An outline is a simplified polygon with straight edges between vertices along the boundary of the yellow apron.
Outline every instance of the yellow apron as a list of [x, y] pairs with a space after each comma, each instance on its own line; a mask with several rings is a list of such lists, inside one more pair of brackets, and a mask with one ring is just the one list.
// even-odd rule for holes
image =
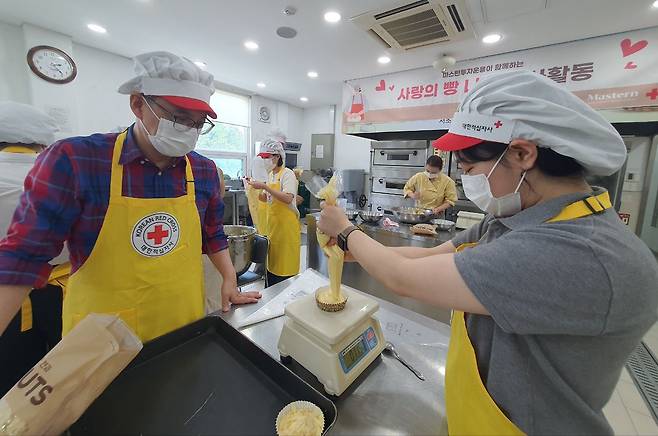
[[[301, 228], [299, 220], [296, 213], [286, 204], [273, 197], [267, 208], [267, 225], [269, 241], [268, 266], [267, 268], [269, 272], [278, 276], [292, 276], [299, 273], [300, 261], [301, 233]], [[281, 179], [283, 169], [277, 173], [275, 182], [267, 184], [270, 188], [277, 191], [281, 191]]]
[[[479, 374], [475, 352], [467, 331], [464, 312], [458, 311], [453, 311], [451, 323], [451, 337], [446, 366], [445, 389], [446, 407], [449, 435], [520, 435], [524, 434], [499, 408], [486, 389]], [[596, 197], [592, 196], [567, 206], [555, 217], [546, 222], [553, 222], [571, 220], [602, 212], [612, 206], [608, 194], [604, 192]], [[478, 243], [470, 243], [457, 246], [457, 252], [476, 245]]]
[[259, 199], [257, 199], [258, 208], [257, 212], [258, 218], [258, 233], [263, 236], [268, 236], [269, 232], [268, 223], [268, 212], [269, 208], [267, 202], [264, 202]]
[[126, 132], [117, 137], [114, 147], [112, 163], [109, 205], [98, 238], [88, 259], [69, 279], [63, 307], [63, 335], [67, 333], [89, 313], [109, 313], [119, 315], [143, 341], [148, 341], [201, 318], [204, 314], [204, 297], [200, 217], [195, 202], [195, 187], [190, 161], [186, 158], [187, 194], [176, 198], [130, 198], [122, 196], [123, 167], [119, 163]]
[[[47, 283], [62, 287], [62, 291], [65, 292], [65, 286], [70, 272], [71, 264], [69, 262], [57, 266], [53, 269]], [[28, 295], [22, 303], [21, 312], [21, 332], [25, 332], [33, 328], [33, 311], [30, 296]], [[30, 147], [17, 144], [4, 147], [1, 151], [2, 152], [24, 154], [38, 154], [35, 150]]]

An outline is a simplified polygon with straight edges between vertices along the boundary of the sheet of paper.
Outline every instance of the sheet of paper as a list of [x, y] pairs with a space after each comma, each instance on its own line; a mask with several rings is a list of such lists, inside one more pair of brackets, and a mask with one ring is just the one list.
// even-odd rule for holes
[[315, 158], [322, 159], [324, 158], [324, 145], [316, 145], [316, 147]]
[[317, 288], [329, 285], [329, 279], [312, 269], [307, 269], [282, 292], [237, 325], [241, 328], [257, 323], [284, 315], [285, 306], [296, 299], [315, 292]]
[[436, 342], [437, 337], [439, 336], [437, 332], [421, 324], [391, 312], [387, 312], [384, 320], [380, 319], [382, 328], [385, 338], [395, 344], [397, 339], [404, 338], [404, 342], [419, 344], [427, 344]]

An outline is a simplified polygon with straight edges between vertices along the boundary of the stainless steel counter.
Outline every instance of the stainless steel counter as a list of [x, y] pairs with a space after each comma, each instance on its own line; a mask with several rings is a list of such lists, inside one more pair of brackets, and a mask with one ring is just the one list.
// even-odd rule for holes
[[[374, 296], [444, 323], [450, 323], [450, 310], [436, 308], [417, 301], [399, 296], [371, 276], [357, 263], [345, 263], [343, 271], [343, 283]], [[362, 223], [359, 218], [360, 227], [371, 237], [387, 247], [406, 246], [429, 248], [437, 246], [444, 242], [451, 240], [455, 235], [455, 230], [449, 231], [439, 231], [436, 236], [414, 235], [410, 229], [410, 225], [402, 224], [397, 228], [384, 227], [381, 223], [376, 224]], [[307, 215], [308, 234], [307, 266], [327, 275], [327, 260], [317, 242], [316, 233], [318, 214]]]
[[[337, 422], [330, 432], [337, 435], [394, 435], [405, 434], [414, 435], [447, 434], [447, 426], [445, 418], [444, 375], [450, 329], [447, 325], [392, 304], [377, 297], [372, 297], [381, 305], [376, 315], [381, 322], [385, 338], [395, 345], [402, 357], [406, 359], [427, 377], [425, 381], [418, 380], [408, 369], [388, 355], [382, 355], [371, 366], [342, 396], [335, 401], [338, 412]], [[277, 345], [285, 317], [281, 317], [246, 327], [240, 331], [274, 358], [279, 359]], [[293, 279], [289, 279], [263, 291], [262, 303], [252, 306], [242, 306], [220, 316], [234, 326], [284, 290]], [[423, 329], [423, 337], [406, 332], [414, 326], [421, 325], [430, 330]]]

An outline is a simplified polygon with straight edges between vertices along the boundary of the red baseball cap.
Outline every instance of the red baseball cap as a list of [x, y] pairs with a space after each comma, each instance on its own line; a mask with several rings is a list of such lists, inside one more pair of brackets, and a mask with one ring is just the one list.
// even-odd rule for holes
[[216, 119], [217, 115], [215, 112], [207, 102], [193, 98], [176, 96], [160, 96], [160, 97], [176, 107], [186, 110], [201, 111], [207, 113], [211, 118]]
[[432, 146], [437, 149], [444, 151], [457, 151], [472, 147], [485, 141], [482, 139], [448, 132], [444, 135], [432, 142]]

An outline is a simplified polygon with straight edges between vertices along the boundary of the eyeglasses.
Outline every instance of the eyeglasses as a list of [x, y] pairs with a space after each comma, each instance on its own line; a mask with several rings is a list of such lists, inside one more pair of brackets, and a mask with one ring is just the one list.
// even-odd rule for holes
[[174, 129], [181, 132], [184, 132], [194, 128], [202, 135], [209, 133], [215, 126], [213, 122], [207, 118], [203, 121], [197, 122], [190, 118], [177, 116], [165, 108], [151, 97], [145, 95], [144, 98], [157, 106], [167, 115], [167, 119], [173, 122]]

